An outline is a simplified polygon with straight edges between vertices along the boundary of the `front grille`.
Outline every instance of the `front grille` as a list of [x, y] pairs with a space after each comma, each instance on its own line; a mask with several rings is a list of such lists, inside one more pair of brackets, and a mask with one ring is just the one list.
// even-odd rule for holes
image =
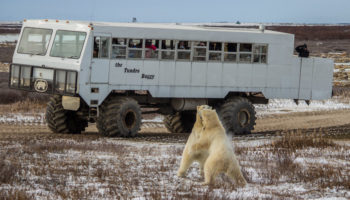
[[9, 88], [42, 93], [57, 94], [61, 94], [73, 96], [77, 95], [77, 78], [78, 74], [76, 71], [70, 70], [58, 69], [46, 67], [34, 66], [27, 65], [11, 64], [10, 69]]

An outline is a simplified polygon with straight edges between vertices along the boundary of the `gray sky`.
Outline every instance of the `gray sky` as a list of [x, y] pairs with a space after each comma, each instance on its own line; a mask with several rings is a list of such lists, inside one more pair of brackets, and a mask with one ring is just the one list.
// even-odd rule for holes
[[19, 21], [25, 19], [63, 19], [93, 21], [109, 21], [130, 22], [134, 16], [140, 22], [234, 22], [238, 21], [245, 22], [274, 22], [307, 23], [350, 23], [350, 0], [244, 0], [174, 0], [170, 1], [164, 0], [130, 0], [126, 1], [114, 0], [1, 0], [0, 15], [0, 21]]

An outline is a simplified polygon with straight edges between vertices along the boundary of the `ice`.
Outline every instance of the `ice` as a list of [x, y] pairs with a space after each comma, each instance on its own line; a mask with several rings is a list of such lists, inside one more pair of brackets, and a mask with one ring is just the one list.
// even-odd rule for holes
[[19, 34], [8, 34], [2, 35], [1, 33], [0, 38], [0, 43], [13, 42], [17, 41], [19, 37]]

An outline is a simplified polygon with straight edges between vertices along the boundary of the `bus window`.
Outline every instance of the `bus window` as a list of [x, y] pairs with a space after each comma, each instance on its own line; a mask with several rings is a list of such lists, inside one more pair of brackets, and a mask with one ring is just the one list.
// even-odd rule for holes
[[243, 44], [240, 44], [239, 49], [239, 62], [245, 63], [249, 63], [252, 62], [252, 44], [245, 43], [241, 43]]
[[209, 60], [212, 61], [221, 61], [221, 57], [222, 43], [220, 42], [210, 42], [209, 45]]
[[145, 42], [145, 50], [144, 48], [145, 53], [144, 56], [145, 54], [145, 59], [158, 59], [159, 45], [159, 40], [146, 39]]
[[253, 61], [255, 63], [266, 63], [267, 59], [266, 60], [267, 56], [267, 45], [254, 45], [253, 48], [253, 52], [254, 56]]
[[252, 44], [240, 44], [240, 52], [251, 52], [252, 50]]
[[195, 44], [194, 45], [193, 60], [196, 61], [206, 61], [206, 54], [207, 46], [207, 42], [201, 41], [197, 41], [193, 43]]
[[246, 63], [250, 63], [251, 62], [251, 58], [252, 58], [251, 54], [240, 53], [239, 60], [241, 62]]
[[128, 58], [136, 59], [140, 59], [142, 58], [142, 54], [143, 40], [141, 39], [129, 39], [128, 52]]
[[109, 58], [109, 52], [110, 38], [106, 37], [101, 37], [100, 44], [101, 42], [100, 47], [101, 45], [100, 50], [100, 58]]
[[112, 47], [111, 58], [113, 59], [117, 58], [118, 59], [125, 59], [126, 57], [126, 53], [127, 39], [123, 38], [113, 38], [112, 41]]
[[102, 37], [98, 36], [94, 38], [93, 59], [94, 58], [109, 58], [109, 52], [110, 38], [108, 37]]
[[93, 58], [98, 58], [99, 56], [100, 42], [100, 37], [94, 37], [94, 41], [93, 54]]
[[174, 40], [162, 40], [161, 45], [161, 59], [168, 60], [174, 60], [175, 56], [175, 47]]
[[237, 60], [237, 43], [224, 43], [224, 61], [227, 62], [236, 62]]
[[178, 51], [179, 49], [184, 50], [190, 50], [191, 48], [191, 42], [189, 41], [179, 41], [178, 46]]
[[191, 55], [191, 42], [189, 41], [179, 41], [177, 47], [177, 59], [180, 60], [185, 60], [190, 61]]

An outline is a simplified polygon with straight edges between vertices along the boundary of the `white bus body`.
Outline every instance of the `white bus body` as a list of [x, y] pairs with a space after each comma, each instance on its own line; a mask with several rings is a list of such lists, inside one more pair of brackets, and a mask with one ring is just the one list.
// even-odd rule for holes
[[[229, 29], [194, 27], [171, 25], [126, 23], [93, 23], [66, 21], [46, 20], [29, 20], [23, 23], [23, 27], [33, 27], [53, 30], [51, 38], [48, 44], [48, 49], [45, 55], [34, 55], [18, 53], [18, 45], [15, 51], [12, 64], [58, 69], [71, 70], [78, 72], [78, 85], [77, 92], [90, 107], [100, 105], [108, 94], [114, 90], [142, 90], [147, 91], [155, 98], [223, 98], [231, 92], [260, 92], [268, 99], [278, 98], [289, 99], [317, 100], [331, 98], [333, 61], [329, 59], [311, 58], [299, 58], [293, 55], [294, 41], [294, 36], [290, 34], [268, 31], [245, 29]], [[205, 41], [207, 46], [209, 42], [230, 42], [240, 44], [267, 44], [267, 63], [251, 63], [212, 61], [193, 61], [193, 54], [190, 61], [154, 59], [127, 59], [108, 58], [92, 58], [94, 38], [98, 36], [111, 38], [142, 39], [170, 40], [179, 41]], [[86, 37], [80, 58], [76, 59], [55, 57], [50, 56], [54, 38], [57, 30], [65, 30], [85, 32]], [[109, 39], [108, 54], [112, 51], [111, 39]], [[91, 93], [91, 88], [98, 88], [99, 93]], [[223, 47], [221, 51], [220, 57], [225, 53]], [[178, 49], [174, 49], [175, 56]]]
[[194, 99], [194, 104], [187, 109], [195, 109], [194, 105], [204, 103], [211, 99], [225, 99], [231, 94], [260, 94], [267, 99], [323, 100], [331, 98], [332, 93], [333, 61], [329, 59], [319, 58], [301, 58], [293, 55], [294, 47], [294, 35], [290, 34], [258, 29], [216, 28], [174, 25], [130, 23], [93, 23], [73, 21], [51, 20], [25, 20], [23, 24], [19, 42], [14, 53], [9, 84], [11, 88], [81, 97], [90, 108], [100, 106], [111, 93], [122, 91], [145, 91], [152, 99], [168, 99], [174, 107], [180, 103], [175, 100], [187, 100], [180, 107]]

